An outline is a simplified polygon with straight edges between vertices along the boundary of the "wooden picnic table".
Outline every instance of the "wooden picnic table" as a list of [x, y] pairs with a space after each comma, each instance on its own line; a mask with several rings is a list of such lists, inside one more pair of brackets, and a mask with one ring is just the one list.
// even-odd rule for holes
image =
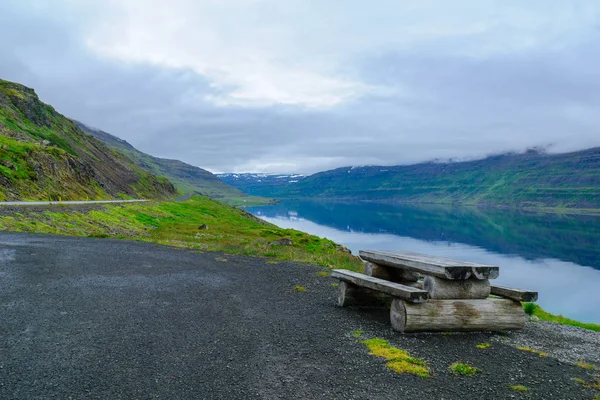
[[510, 330], [523, 328], [526, 318], [521, 301], [537, 301], [537, 292], [509, 288], [490, 284], [489, 280], [499, 277], [499, 267], [403, 251], [360, 250], [359, 255], [365, 262], [365, 274], [342, 270], [334, 270], [331, 276], [342, 281], [339, 287], [338, 305], [343, 306], [354, 304], [367, 304], [374, 295], [383, 294], [391, 297], [390, 318], [394, 329], [401, 332], [434, 331]]

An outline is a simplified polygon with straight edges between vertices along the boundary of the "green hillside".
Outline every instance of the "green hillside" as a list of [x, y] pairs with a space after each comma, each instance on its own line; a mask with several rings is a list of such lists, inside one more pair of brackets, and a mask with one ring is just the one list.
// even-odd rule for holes
[[74, 121], [82, 130], [100, 140], [108, 146], [125, 154], [131, 158], [136, 165], [160, 176], [164, 176], [173, 182], [178, 190], [185, 194], [199, 194], [231, 202], [235, 200], [240, 203], [244, 203], [244, 200], [251, 203], [263, 203], [262, 199], [251, 198], [244, 192], [227, 184], [208, 171], [177, 160], [165, 159], [152, 156], [138, 150], [126, 141], [101, 130], [90, 127], [80, 122]]
[[82, 132], [72, 121], [57, 112], [50, 106], [40, 101], [33, 89], [11, 82], [0, 80], [0, 200], [52, 200], [107, 199], [119, 197], [154, 198], [167, 198], [176, 195], [176, 191], [172, 183], [165, 178], [160, 178], [137, 166], [125, 155], [107, 147], [99, 141]]
[[475, 161], [450, 163], [424, 163], [406, 166], [386, 166], [346, 167], [319, 173], [291, 182], [268, 185], [256, 183], [252, 180], [227, 178], [226, 182], [236, 186], [250, 194], [282, 198], [317, 198], [346, 199], [387, 202], [405, 202], [518, 207], [600, 209], [600, 147], [587, 150], [562, 154], [545, 154], [531, 151], [523, 154], [506, 154]]

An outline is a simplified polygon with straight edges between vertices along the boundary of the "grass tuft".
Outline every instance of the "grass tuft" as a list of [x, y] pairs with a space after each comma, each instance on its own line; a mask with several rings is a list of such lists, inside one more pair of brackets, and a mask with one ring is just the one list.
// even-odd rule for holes
[[298, 286], [295, 286], [293, 290], [296, 292], [302, 292], [302, 293], [307, 291], [307, 289], [305, 287], [297, 285]]
[[370, 351], [370, 354], [387, 360], [386, 366], [396, 373], [406, 373], [416, 375], [422, 377], [430, 377], [431, 375], [428, 365], [424, 360], [412, 357], [406, 351], [390, 346], [388, 341], [378, 338], [372, 338], [374, 339], [363, 340], [362, 343], [365, 344]]
[[544, 352], [539, 351], [526, 346], [521, 346], [517, 348], [520, 350], [536, 354], [540, 356], [541, 357], [546, 357], [548, 354]]
[[468, 364], [459, 362], [457, 362], [452, 364], [449, 368], [452, 372], [458, 375], [467, 376], [473, 376], [481, 372], [481, 370]]
[[574, 381], [581, 384], [584, 388], [591, 389], [600, 390], [600, 378], [593, 378], [587, 381], [581, 378], [573, 378], [573, 382]]
[[354, 338], [360, 338], [360, 337], [362, 334], [363, 333], [362, 330], [354, 330], [352, 334]]
[[475, 347], [479, 349], [486, 349], [490, 347], [491, 345], [492, 344], [485, 342], [487, 343], [481, 343], [476, 345]]
[[316, 276], [322, 277], [326, 277], [330, 275], [331, 274], [327, 271], [320, 271], [316, 273], [318, 275]]
[[523, 306], [525, 313], [531, 316], [533, 315], [537, 307], [538, 306], [534, 303], [528, 302], [530, 303], [523, 303]]
[[519, 385], [513, 385], [509, 387], [512, 388], [510, 389], [521, 392], [525, 392], [529, 390], [525, 386]]
[[594, 370], [595, 368], [594, 364], [586, 363], [582, 360], [579, 360], [576, 365], [581, 368], [588, 370]]

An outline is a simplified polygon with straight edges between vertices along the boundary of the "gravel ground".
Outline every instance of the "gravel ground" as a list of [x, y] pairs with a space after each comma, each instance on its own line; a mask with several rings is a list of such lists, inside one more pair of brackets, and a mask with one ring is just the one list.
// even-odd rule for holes
[[574, 364], [579, 361], [594, 364], [600, 367], [600, 333], [571, 326], [557, 324], [545, 321], [536, 321], [527, 324], [525, 330], [512, 332], [504, 336], [498, 336], [495, 340], [515, 346], [527, 346], [551, 354], [562, 361]]
[[[391, 330], [387, 310], [372, 308], [340, 308], [335, 305], [334, 279], [316, 276], [320, 267], [284, 262], [273, 264], [264, 259], [207, 252], [202, 253], [127, 241], [0, 233], [0, 399], [290, 399], [394, 399], [403, 398], [444, 399], [593, 399], [596, 393], [571, 380], [576, 377], [591, 379], [591, 373], [565, 361], [579, 359], [598, 360], [598, 334], [537, 323], [529, 325], [523, 332], [504, 335], [487, 334], [423, 334], [401, 335]], [[433, 375], [432, 379], [394, 373], [387, 368], [384, 361], [368, 354], [364, 345], [351, 332], [362, 329], [362, 338], [381, 337], [429, 362]], [[448, 366], [455, 361], [467, 362], [483, 370], [475, 377], [456, 377], [448, 372]], [[549, 351], [549, 358], [517, 350], [514, 345], [527, 345]], [[508, 388], [518, 383], [530, 389], [520, 394]], [[474, 345], [490, 341], [491, 347], [481, 350]], [[306, 293], [294, 292], [295, 285], [305, 286]]]

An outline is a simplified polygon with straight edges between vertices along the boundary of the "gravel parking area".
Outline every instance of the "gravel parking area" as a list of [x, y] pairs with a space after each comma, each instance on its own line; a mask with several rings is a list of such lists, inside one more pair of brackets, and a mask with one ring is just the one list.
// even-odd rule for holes
[[[592, 399], [598, 393], [575, 382], [573, 378], [592, 379], [594, 373], [571, 364], [581, 358], [598, 364], [598, 333], [534, 323], [521, 332], [506, 334], [423, 334], [401, 335], [391, 330], [386, 309], [336, 307], [334, 279], [316, 275], [321, 268], [309, 265], [218, 253], [189, 251], [136, 242], [41, 235], [4, 233], [0, 235], [0, 399], [290, 399], [388, 399], [409, 398], [432, 399]], [[430, 363], [432, 378], [392, 373], [382, 360], [373, 356], [352, 332], [361, 330], [361, 338], [379, 337]], [[457, 377], [449, 372], [448, 366], [459, 360], [480, 368], [482, 372], [474, 377]], [[548, 358], [516, 349], [517, 344], [548, 351]], [[525, 393], [512, 390], [510, 385], [523, 385], [529, 389]], [[488, 341], [491, 347], [479, 350], [474, 345]], [[293, 290], [297, 284], [306, 288], [306, 293]]]

